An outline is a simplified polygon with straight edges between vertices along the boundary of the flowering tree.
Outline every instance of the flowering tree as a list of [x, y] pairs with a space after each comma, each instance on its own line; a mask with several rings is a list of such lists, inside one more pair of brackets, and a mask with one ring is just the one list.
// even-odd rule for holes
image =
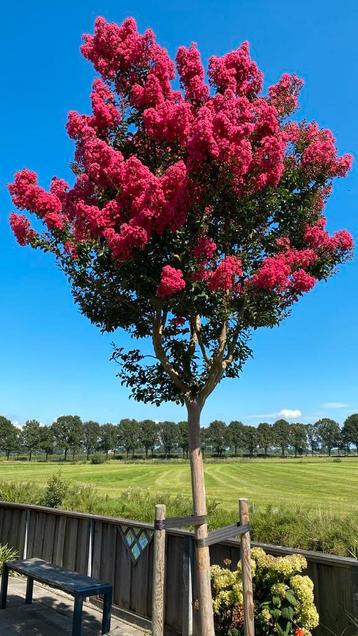
[[[170, 400], [187, 406], [194, 507], [197, 516], [206, 513], [199, 419], [206, 400], [223, 377], [237, 377], [250, 353], [247, 340], [252, 330], [278, 324], [288, 313], [291, 306], [320, 280], [325, 279], [352, 253], [352, 238], [346, 230], [328, 234], [322, 212], [334, 177], [346, 175], [352, 161], [349, 155], [338, 158], [332, 133], [314, 123], [287, 121], [295, 109], [302, 80], [286, 74], [262, 95], [262, 73], [250, 58], [247, 42], [220, 58], [210, 57], [206, 82], [197, 46], [180, 47], [175, 61], [181, 90], [172, 88], [176, 68], [165, 50], [158, 45], [151, 30], [139, 35], [131, 17], [120, 26], [97, 18], [93, 35], [85, 35], [82, 52], [98, 72], [91, 95], [92, 115], [69, 112], [67, 131], [76, 144], [73, 187], [55, 177], [48, 192], [38, 185], [36, 173], [24, 168], [9, 187], [15, 207], [33, 212], [43, 223], [43, 231], [35, 231], [25, 215], [12, 214], [10, 222], [19, 243], [52, 252], [68, 277], [81, 311], [104, 331], [125, 330], [136, 339], [151, 338], [156, 359], [144, 357], [138, 348], [128, 351], [118, 348], [114, 356], [121, 362], [119, 375], [135, 399], [158, 404]], [[197, 547], [197, 565], [202, 634], [213, 635], [208, 548]], [[207, 525], [196, 527], [196, 538], [206, 537]]]

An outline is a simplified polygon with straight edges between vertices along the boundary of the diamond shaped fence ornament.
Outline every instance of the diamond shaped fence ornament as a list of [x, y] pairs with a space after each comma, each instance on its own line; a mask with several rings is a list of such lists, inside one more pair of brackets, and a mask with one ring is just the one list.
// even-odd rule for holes
[[138, 528], [129, 526], [119, 525], [119, 530], [133, 562], [136, 563], [143, 552], [149, 544], [151, 540], [153, 535], [153, 531], [149, 529]]

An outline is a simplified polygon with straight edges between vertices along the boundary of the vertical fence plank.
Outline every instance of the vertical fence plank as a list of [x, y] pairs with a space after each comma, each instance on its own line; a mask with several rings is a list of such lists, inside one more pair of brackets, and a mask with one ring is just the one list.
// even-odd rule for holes
[[182, 636], [192, 636], [193, 632], [193, 596], [192, 581], [193, 559], [194, 548], [193, 543], [193, 539], [190, 535], [183, 538], [184, 542], [182, 576], [183, 603], [182, 614]]
[[93, 561], [94, 533], [94, 520], [89, 518], [88, 523], [88, 541], [87, 556], [88, 554], [87, 561], [87, 576], [92, 576]]
[[166, 532], [163, 524], [166, 514], [166, 508], [164, 504], [157, 504], [155, 508], [154, 552], [153, 573], [152, 608], [152, 636], [163, 636], [164, 632], [164, 607], [165, 563], [165, 554]]

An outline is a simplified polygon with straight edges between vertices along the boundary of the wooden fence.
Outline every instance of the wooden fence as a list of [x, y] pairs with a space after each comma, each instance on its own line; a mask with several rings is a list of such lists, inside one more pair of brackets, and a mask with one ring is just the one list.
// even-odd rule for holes
[[[150, 626], [153, 558], [153, 545], [151, 539], [153, 528], [150, 524], [127, 520], [6, 502], [0, 502], [0, 544], [7, 544], [17, 549], [20, 557], [39, 557], [68, 568], [106, 580], [113, 584], [115, 610], [120, 614], [135, 614], [144, 626]], [[358, 617], [358, 560], [268, 545], [260, 544], [270, 554], [281, 555], [300, 552], [308, 560], [308, 573], [314, 582], [316, 602], [322, 623], [315, 633], [319, 636], [337, 635], [352, 636], [358, 633], [350, 624], [348, 616]], [[193, 565], [193, 533], [181, 530], [167, 530], [167, 552], [165, 618], [168, 634], [189, 636], [195, 632], [195, 618], [192, 614], [192, 589], [195, 597], [195, 580]], [[225, 559], [230, 559], [234, 568], [240, 556], [240, 544], [235, 539], [211, 546], [211, 562], [222, 565]]]

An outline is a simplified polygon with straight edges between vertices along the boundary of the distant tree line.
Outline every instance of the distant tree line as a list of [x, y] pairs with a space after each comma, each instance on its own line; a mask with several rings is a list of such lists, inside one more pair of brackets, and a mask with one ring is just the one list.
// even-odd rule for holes
[[[133, 419], [123, 419], [117, 424], [108, 423], [102, 425], [94, 421], [82, 421], [78, 415], [64, 415], [57, 418], [51, 426], [42, 425], [36, 420], [28, 420], [21, 429], [4, 416], [0, 416], [0, 451], [8, 458], [14, 453], [27, 453], [30, 462], [34, 454], [43, 454], [48, 459], [49, 455], [62, 455], [63, 460], [83, 454], [89, 459], [94, 453], [114, 454], [123, 453], [127, 459], [138, 454], [147, 458], [156, 454], [169, 458], [175, 456], [188, 457], [188, 426], [186, 421], [176, 422], [168, 421], [158, 422], [148, 419], [141, 421]], [[334, 451], [340, 454], [349, 454], [353, 448], [358, 454], [358, 414], [351, 414], [345, 421], [342, 427], [334, 420], [327, 418], [320, 419], [315, 424], [291, 423], [279, 418], [274, 424], [264, 422], [256, 426], [247, 425], [235, 420], [228, 424], [219, 420], [215, 420], [202, 430], [202, 447], [205, 454], [220, 457], [231, 455], [256, 456], [280, 455], [284, 457], [288, 455], [301, 456], [305, 454], [330, 454]]]

